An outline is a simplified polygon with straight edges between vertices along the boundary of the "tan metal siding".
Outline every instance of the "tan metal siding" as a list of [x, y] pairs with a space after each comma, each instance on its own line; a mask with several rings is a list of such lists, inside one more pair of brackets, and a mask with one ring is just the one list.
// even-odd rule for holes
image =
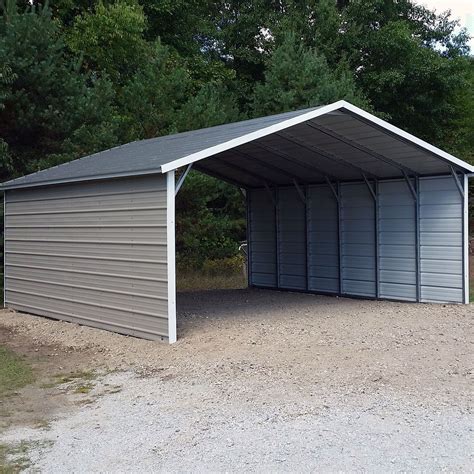
[[5, 237], [6, 305], [14, 309], [151, 339], [168, 339], [168, 319], [166, 183], [164, 175], [20, 190], [10, 190], [6, 194]]

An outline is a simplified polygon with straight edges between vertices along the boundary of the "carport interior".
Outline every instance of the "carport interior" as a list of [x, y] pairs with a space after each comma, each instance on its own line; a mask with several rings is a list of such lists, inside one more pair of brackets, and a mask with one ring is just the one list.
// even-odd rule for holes
[[467, 302], [468, 289], [466, 267], [467, 237], [467, 177], [463, 169], [409, 140], [347, 110], [340, 109], [246, 143], [196, 162], [192, 166], [198, 170], [238, 186], [246, 190], [249, 252], [249, 286], [373, 298], [428, 302]]

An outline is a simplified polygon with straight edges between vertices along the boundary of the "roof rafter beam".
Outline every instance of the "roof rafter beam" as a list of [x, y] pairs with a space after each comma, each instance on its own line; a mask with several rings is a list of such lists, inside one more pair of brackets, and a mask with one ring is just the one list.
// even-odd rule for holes
[[268, 162], [258, 157], [253, 156], [245, 152], [235, 149], [229, 151], [250, 160], [254, 161], [264, 166], [277, 172], [282, 173], [286, 176], [290, 176], [295, 179], [299, 179], [301, 181], [306, 182], [306, 179], [295, 175], [285, 169]]
[[416, 171], [406, 166], [396, 162], [390, 158], [384, 156], [360, 144], [337, 133], [330, 129], [319, 124], [312, 122], [307, 122], [308, 126], [336, 139], [341, 141], [352, 147], [369, 155], [379, 160], [384, 162], [389, 165], [396, 168], [400, 171], [404, 171], [408, 174], [419, 175]]
[[281, 132], [276, 134], [276, 135], [297, 145], [311, 152], [316, 154], [324, 159], [337, 162], [343, 165], [352, 169], [358, 173], [362, 174], [366, 174], [374, 178], [377, 178], [372, 172], [353, 163], [346, 159], [332, 153], [327, 152], [318, 147], [290, 134], [283, 132]]
[[276, 155], [290, 162], [308, 170], [309, 171], [319, 174], [323, 179], [327, 176], [333, 178], [331, 179], [337, 180], [338, 178], [333, 175], [328, 173], [324, 170], [317, 166], [313, 164], [309, 164], [298, 159], [286, 153], [274, 148], [270, 146], [255, 142], [254, 145], [255, 145], [267, 151], [272, 154]]
[[239, 188], [242, 188], [246, 189], [251, 186], [243, 184], [242, 183], [227, 177], [219, 173], [209, 169], [207, 167], [203, 166], [199, 163], [195, 163], [194, 165], [194, 169], [208, 175], [220, 180], [224, 181], [230, 184]]
[[265, 176], [261, 175], [261, 174], [249, 171], [241, 167], [222, 158], [214, 157], [211, 158], [229, 167], [239, 172], [247, 175], [258, 181], [263, 183], [268, 181], [270, 183], [274, 185], [279, 185], [273, 180], [269, 179]]

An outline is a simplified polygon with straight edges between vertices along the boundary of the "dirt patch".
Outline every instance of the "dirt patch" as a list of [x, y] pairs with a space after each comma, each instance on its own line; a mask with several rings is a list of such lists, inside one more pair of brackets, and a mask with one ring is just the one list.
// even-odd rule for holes
[[[55, 473], [54, 465], [70, 471], [79, 465], [92, 472], [103, 469], [126, 470], [129, 458], [138, 459], [136, 469], [191, 470], [310, 470], [314, 469], [349, 470], [468, 470], [472, 463], [469, 453], [472, 442], [472, 338], [473, 306], [416, 304], [360, 300], [258, 290], [189, 292], [178, 296], [178, 343], [171, 346], [8, 311], [0, 314], [0, 326], [13, 332], [10, 343], [18, 340], [34, 350], [43, 345], [71, 360], [76, 370], [102, 368], [122, 370], [104, 378], [84, 397], [96, 400], [52, 421], [51, 429], [40, 432], [24, 428], [7, 432], [4, 442], [27, 442], [52, 441], [52, 446], [31, 451], [35, 467]], [[108, 389], [110, 396], [95, 398], [95, 394]]]
[[19, 390], [0, 398], [0, 432], [13, 425], [18, 426], [26, 425], [41, 428], [47, 427], [52, 419], [74, 409], [78, 401], [68, 396], [75, 386], [70, 382], [77, 381], [77, 385], [82, 384], [83, 377], [90, 378], [89, 372], [82, 372], [83, 368], [92, 367], [99, 372], [102, 367], [98, 364], [91, 364], [93, 357], [87, 350], [79, 351], [63, 345], [41, 342], [37, 339], [11, 328], [0, 326], [0, 345], [7, 347], [23, 358], [31, 367], [34, 377], [34, 382]]

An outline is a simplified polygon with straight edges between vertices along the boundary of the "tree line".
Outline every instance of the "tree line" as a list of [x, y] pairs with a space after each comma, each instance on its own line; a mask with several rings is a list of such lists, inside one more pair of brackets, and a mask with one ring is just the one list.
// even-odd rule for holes
[[[474, 162], [474, 62], [468, 47], [469, 37], [449, 12], [434, 12], [409, 0], [63, 0], [52, 1], [4, 0], [0, 4], [0, 178], [4, 180], [35, 171], [127, 142], [200, 128], [345, 99], [462, 158]], [[206, 258], [215, 259], [233, 255], [246, 233], [242, 197], [232, 186], [193, 172], [178, 197], [177, 255], [186, 265], [199, 266]]]

